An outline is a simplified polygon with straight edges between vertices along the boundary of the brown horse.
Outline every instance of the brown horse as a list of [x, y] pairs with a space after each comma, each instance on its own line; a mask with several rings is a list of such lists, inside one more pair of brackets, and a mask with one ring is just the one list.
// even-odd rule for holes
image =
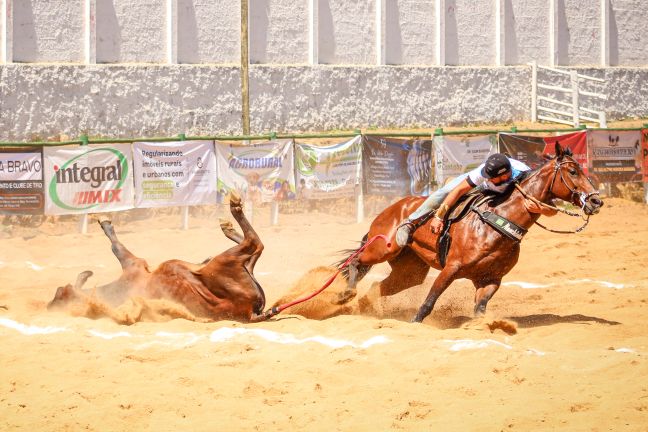
[[89, 271], [81, 272], [74, 287], [70, 284], [58, 288], [54, 298], [48, 305], [48, 309], [58, 308], [93, 295], [112, 307], [117, 307], [129, 298], [138, 297], [149, 299], [167, 299], [181, 304], [196, 317], [212, 320], [229, 319], [247, 322], [259, 319], [265, 305], [265, 296], [263, 290], [253, 275], [254, 266], [264, 249], [260, 239], [243, 213], [240, 197], [233, 194], [230, 197], [230, 209], [232, 214], [242, 228], [243, 235], [236, 232], [230, 222], [221, 221], [221, 227], [225, 235], [237, 245], [214, 257], [207, 260], [200, 265], [177, 260], [166, 261], [151, 272], [146, 261], [134, 255], [117, 239], [114, 229], [109, 221], [100, 222], [102, 229], [111, 242], [113, 252], [122, 266], [122, 275], [115, 281], [89, 291], [80, 288], [93, 273]]
[[[413, 321], [420, 322], [430, 314], [438, 298], [455, 279], [464, 278], [471, 280], [476, 288], [474, 314], [484, 314], [488, 302], [498, 289], [502, 279], [517, 263], [520, 251], [520, 241], [507, 237], [484, 222], [477, 212], [469, 211], [466, 216], [451, 225], [449, 231], [452, 241], [445, 262], [445, 266], [441, 266], [437, 241], [438, 235], [432, 233], [427, 222], [415, 231], [411, 244], [400, 249], [393, 240], [388, 248], [384, 242], [374, 242], [353, 260], [344, 274], [348, 281], [348, 286], [340, 297], [341, 302], [350, 300], [356, 293], [356, 285], [374, 264], [387, 261], [392, 269], [388, 277], [379, 283], [377, 291], [373, 286], [364, 298], [359, 299], [359, 304], [370, 304], [380, 296], [390, 296], [423, 282], [431, 267], [441, 270]], [[587, 216], [597, 214], [603, 204], [596, 190], [572, 156], [556, 143], [556, 156], [534, 171], [527, 174], [516, 189], [501, 199], [479, 204], [477, 208], [482, 211], [490, 211], [527, 230], [537, 221], [540, 215], [526, 210], [524, 200], [531, 199], [548, 205], [555, 197], [579, 206]], [[375, 218], [363, 242], [379, 233], [393, 239], [399, 222], [418, 208], [426, 198], [410, 196], [399, 201], [387, 208]]]

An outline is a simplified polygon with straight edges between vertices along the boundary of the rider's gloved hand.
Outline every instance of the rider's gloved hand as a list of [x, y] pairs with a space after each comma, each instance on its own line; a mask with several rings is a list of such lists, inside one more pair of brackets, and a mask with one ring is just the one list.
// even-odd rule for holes
[[443, 226], [443, 220], [437, 217], [433, 217], [430, 223], [430, 228], [432, 232], [436, 234], [441, 232], [441, 230]]

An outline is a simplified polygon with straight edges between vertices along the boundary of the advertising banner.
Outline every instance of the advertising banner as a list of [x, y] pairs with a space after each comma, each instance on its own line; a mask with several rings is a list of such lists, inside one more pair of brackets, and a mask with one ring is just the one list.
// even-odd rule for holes
[[11, 148], [0, 149], [0, 214], [7, 214], [16, 213], [21, 214], [43, 214], [45, 201], [43, 177], [43, 160], [42, 147], [28, 147], [24, 148]]
[[648, 129], [644, 129], [640, 132], [642, 132], [642, 148], [641, 152], [642, 176], [642, 180], [644, 183], [648, 183]]
[[554, 136], [528, 136], [503, 133], [499, 133], [499, 151], [508, 155], [514, 159], [521, 161], [534, 170], [546, 161], [543, 155], [555, 155], [555, 142], [559, 142], [562, 147], [570, 149], [572, 151], [574, 159], [578, 162], [586, 174], [588, 172], [587, 135], [587, 131], [563, 134]]
[[362, 155], [363, 179], [364, 193], [370, 194], [394, 196], [415, 195], [428, 195], [430, 186], [431, 156], [432, 140], [409, 140], [367, 136], [363, 136]]
[[123, 210], [133, 208], [133, 186], [131, 148], [131, 144], [108, 144], [68, 147], [44, 147], [44, 168], [46, 195], [45, 213], [52, 215], [93, 213]]
[[277, 200], [289, 200], [295, 198], [295, 186], [293, 157], [294, 149], [292, 140], [276, 140], [268, 142], [253, 144], [216, 143], [216, 152], [219, 200], [231, 190], [237, 191], [244, 200], [250, 200], [255, 204]]
[[298, 181], [304, 180], [305, 186], [311, 190], [310, 198], [321, 199], [348, 197], [354, 196], [356, 186], [360, 181], [362, 136], [357, 136], [350, 140], [336, 145], [324, 147], [319, 147], [303, 144], [297, 144], [295, 149]]
[[445, 182], [459, 175], [467, 172], [477, 167], [487, 159], [488, 155], [496, 151], [497, 141], [496, 135], [488, 135], [484, 136], [469, 137], [447, 136], [434, 136], [435, 168], [434, 173], [435, 181], [439, 187], [443, 186]]
[[159, 143], [147, 142], [134, 142], [133, 147], [133, 169], [135, 192], [135, 206], [142, 208], [212, 204], [216, 203], [217, 184], [216, 165], [213, 141], [180, 141]]
[[638, 182], [642, 180], [642, 173], [641, 131], [594, 130], [589, 132], [588, 145], [590, 153], [590, 173], [595, 183], [606, 182]]

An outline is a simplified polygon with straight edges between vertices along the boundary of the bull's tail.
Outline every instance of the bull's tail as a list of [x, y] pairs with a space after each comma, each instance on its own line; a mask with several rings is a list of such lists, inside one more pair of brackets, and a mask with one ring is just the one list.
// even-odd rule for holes
[[[345, 258], [342, 259], [334, 264], [335, 267], [338, 267], [346, 262], [349, 258], [352, 255], [365, 245], [368, 239], [368, 234], [366, 234], [361, 241], [359, 247], [355, 249], [346, 249], [339, 252], [345, 254]], [[372, 265], [359, 264], [357, 267], [357, 275], [355, 283], [358, 283], [369, 271], [372, 267]], [[354, 264], [350, 263], [350, 264], [343, 268], [340, 272], [344, 279], [348, 281], [349, 279], [349, 266]]]

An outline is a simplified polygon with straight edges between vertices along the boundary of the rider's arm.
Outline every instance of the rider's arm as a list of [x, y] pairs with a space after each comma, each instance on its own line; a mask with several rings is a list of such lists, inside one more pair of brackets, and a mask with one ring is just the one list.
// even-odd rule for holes
[[449, 193], [443, 201], [439, 207], [436, 212], [435, 217], [439, 219], [443, 219], [447, 212], [459, 199], [461, 197], [473, 188], [474, 186], [469, 183], [468, 178], [466, 178]]

